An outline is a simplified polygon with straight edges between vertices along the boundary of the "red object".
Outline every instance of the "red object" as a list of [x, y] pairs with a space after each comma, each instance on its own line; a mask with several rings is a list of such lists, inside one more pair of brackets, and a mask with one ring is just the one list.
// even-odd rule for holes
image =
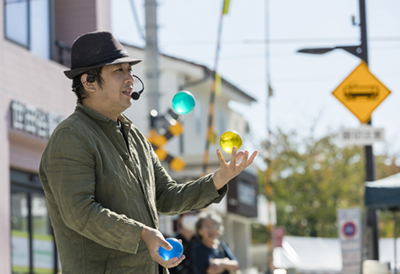
[[273, 239], [274, 247], [282, 247], [282, 244], [283, 238], [285, 235], [285, 228], [283, 227], [274, 227], [273, 232]]

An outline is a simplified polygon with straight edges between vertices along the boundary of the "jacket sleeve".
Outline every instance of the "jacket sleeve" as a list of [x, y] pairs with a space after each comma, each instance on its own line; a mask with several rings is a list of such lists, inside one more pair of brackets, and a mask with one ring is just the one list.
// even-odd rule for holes
[[46, 195], [48, 199], [55, 203], [60, 217], [67, 227], [97, 243], [106, 247], [130, 253], [136, 253], [138, 247], [143, 226], [143, 224], [129, 218], [124, 215], [116, 213], [104, 207], [95, 200], [95, 187], [96, 183], [95, 172], [95, 155], [89, 146], [81, 139], [80, 135], [75, 132], [71, 129], [62, 129], [54, 133], [42, 157], [40, 168], [40, 172], [47, 182], [49, 191]]
[[151, 152], [155, 175], [156, 193], [157, 209], [161, 214], [174, 215], [189, 211], [198, 210], [206, 207], [213, 203], [219, 203], [226, 193], [228, 189], [227, 185], [217, 191], [213, 181], [213, 174], [209, 174], [196, 180], [191, 181], [183, 184], [179, 184], [172, 179], [161, 164], [157, 156], [150, 145]]

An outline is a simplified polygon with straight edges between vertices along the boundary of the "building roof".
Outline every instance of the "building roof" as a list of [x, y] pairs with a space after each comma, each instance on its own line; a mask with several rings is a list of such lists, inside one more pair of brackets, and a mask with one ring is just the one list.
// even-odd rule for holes
[[[179, 58], [169, 55], [161, 53], [160, 54], [161, 56], [188, 64], [198, 67], [204, 70], [205, 75], [206, 75], [211, 78], [213, 72], [211, 69], [204, 65], [199, 64], [194, 62]], [[244, 91], [233, 84], [229, 81], [222, 77], [221, 78], [222, 84], [226, 85], [227, 86], [239, 95], [242, 96], [248, 100], [253, 102], [257, 102], [257, 99], [256, 99]], [[122, 42], [123, 45], [126, 46], [134, 48], [138, 50], [145, 50], [143, 49], [145, 48], [136, 46]]]

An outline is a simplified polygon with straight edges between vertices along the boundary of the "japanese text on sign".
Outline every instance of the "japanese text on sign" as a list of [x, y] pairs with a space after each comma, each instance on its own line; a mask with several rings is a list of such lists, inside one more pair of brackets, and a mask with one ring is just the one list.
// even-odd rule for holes
[[343, 143], [349, 145], [370, 145], [376, 142], [384, 142], [384, 128], [374, 128], [370, 126], [362, 126], [358, 128], [344, 128], [340, 130], [339, 135], [339, 140]]
[[64, 117], [40, 110], [33, 106], [29, 105], [25, 105], [21, 103], [13, 100], [10, 107], [11, 111], [11, 127], [18, 130], [21, 130], [39, 137], [44, 138], [49, 138], [51, 134], [54, 130], [57, 125], [64, 119]]

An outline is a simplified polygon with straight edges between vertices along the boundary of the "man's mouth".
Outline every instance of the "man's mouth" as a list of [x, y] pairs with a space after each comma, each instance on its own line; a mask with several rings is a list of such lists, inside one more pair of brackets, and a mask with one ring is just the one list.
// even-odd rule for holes
[[126, 89], [128, 90], [124, 90], [123, 93], [124, 94], [128, 96], [131, 96], [132, 94], [132, 89]]

